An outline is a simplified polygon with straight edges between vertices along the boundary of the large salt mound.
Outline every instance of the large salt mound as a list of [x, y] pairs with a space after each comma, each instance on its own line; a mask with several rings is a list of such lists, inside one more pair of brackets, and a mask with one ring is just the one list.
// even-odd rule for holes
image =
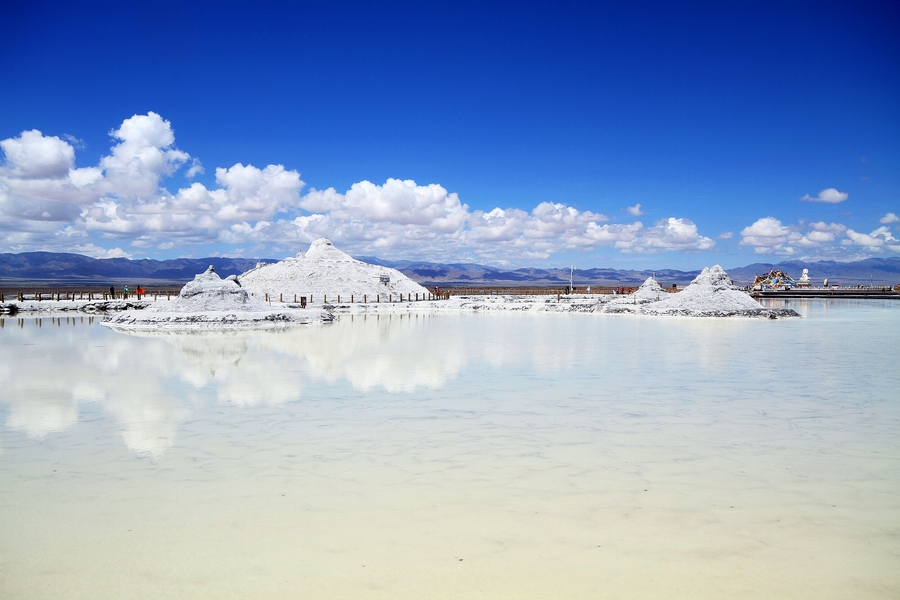
[[697, 316], [759, 316], [771, 318], [782, 316], [799, 316], [795, 311], [788, 309], [766, 309], [747, 294], [736, 288], [728, 275], [718, 264], [702, 271], [684, 290], [664, 300], [647, 304], [640, 308], [639, 312], [643, 314]]
[[418, 294], [422, 298], [428, 297], [428, 290], [396, 270], [359, 261], [333, 246], [329, 240], [322, 238], [313, 242], [305, 256], [302, 253], [274, 264], [260, 265], [240, 276], [239, 280], [244, 289], [258, 298], [264, 298], [267, 294], [270, 299], [282, 298], [286, 301], [293, 301], [294, 296], [312, 297], [317, 302], [326, 298], [333, 303], [340, 296], [346, 303], [352, 295], [357, 302], [362, 302], [364, 294], [370, 302], [379, 297], [384, 302], [389, 296], [397, 300], [402, 293], [404, 298]]
[[244, 290], [233, 276], [222, 281], [211, 265], [206, 272], [196, 275], [194, 279], [183, 287], [178, 296], [172, 301], [160, 301], [145, 310], [129, 310], [103, 320], [102, 324], [115, 329], [169, 329], [173, 330], [224, 327], [268, 327], [331, 321], [335, 317], [326, 311], [309, 309], [281, 311], [275, 310], [263, 301], [252, 297]]

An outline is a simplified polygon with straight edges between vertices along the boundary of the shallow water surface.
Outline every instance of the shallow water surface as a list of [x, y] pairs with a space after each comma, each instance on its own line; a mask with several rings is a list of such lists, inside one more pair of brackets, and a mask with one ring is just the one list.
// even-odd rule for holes
[[0, 319], [0, 598], [64, 597], [311, 598], [893, 598], [900, 596], [900, 381], [897, 366], [900, 305], [887, 301], [795, 300], [788, 304], [806, 318], [773, 321], [546, 314], [344, 316], [338, 323], [279, 331], [167, 335], [128, 335], [110, 331], [85, 317]]

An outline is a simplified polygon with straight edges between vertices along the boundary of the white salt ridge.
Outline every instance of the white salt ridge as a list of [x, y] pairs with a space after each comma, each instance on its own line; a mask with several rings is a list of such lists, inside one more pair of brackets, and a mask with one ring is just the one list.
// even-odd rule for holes
[[222, 280], [210, 265], [206, 272], [196, 275], [194, 279], [183, 287], [178, 296], [170, 302], [158, 303], [147, 309], [139, 311], [128, 310], [104, 320], [102, 324], [112, 328], [129, 329], [187, 329], [229, 327], [246, 327], [261, 328], [332, 321], [334, 316], [326, 311], [313, 309], [275, 310], [261, 300], [251, 297], [240, 285], [234, 276]]
[[241, 275], [239, 280], [244, 289], [258, 298], [282, 299], [286, 302], [293, 302], [294, 296], [311, 298], [318, 303], [327, 297], [329, 302], [336, 302], [339, 295], [344, 302], [349, 302], [352, 295], [355, 302], [362, 302], [365, 295], [367, 301], [374, 302], [378, 299], [385, 302], [389, 298], [398, 301], [401, 294], [406, 298], [418, 294], [420, 298], [428, 297], [429, 291], [397, 270], [367, 263], [355, 259], [337, 248], [328, 239], [323, 238], [313, 241], [305, 257], [302, 253], [274, 264], [260, 265]]

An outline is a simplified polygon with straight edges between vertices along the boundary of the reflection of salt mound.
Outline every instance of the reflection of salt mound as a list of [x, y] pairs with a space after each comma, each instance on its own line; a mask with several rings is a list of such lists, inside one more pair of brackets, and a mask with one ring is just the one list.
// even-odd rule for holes
[[252, 297], [246, 292], [234, 278], [221, 279], [211, 265], [206, 272], [196, 275], [194, 279], [183, 287], [177, 298], [170, 302], [158, 304], [149, 310], [157, 312], [191, 312], [214, 311], [267, 311], [271, 308], [262, 301]]
[[318, 301], [326, 296], [333, 301], [340, 295], [344, 301], [349, 301], [352, 294], [356, 301], [362, 301], [364, 295], [373, 302], [378, 295], [384, 300], [389, 296], [396, 298], [402, 293], [405, 297], [418, 294], [423, 298], [427, 296], [428, 290], [410, 279], [397, 270], [370, 264], [354, 259], [334, 246], [329, 240], [322, 238], [313, 242], [305, 256], [301, 253], [294, 257], [269, 265], [261, 265], [241, 275], [239, 279], [244, 289], [259, 298], [268, 294], [270, 298], [282, 298], [293, 301], [294, 296], [311, 296]]
[[799, 316], [795, 311], [787, 309], [765, 309], [747, 294], [736, 288], [728, 275], [718, 264], [710, 268], [705, 268], [683, 291], [663, 300], [645, 305], [639, 312], [646, 314], [698, 316], [763, 316], [774, 318], [781, 316]]

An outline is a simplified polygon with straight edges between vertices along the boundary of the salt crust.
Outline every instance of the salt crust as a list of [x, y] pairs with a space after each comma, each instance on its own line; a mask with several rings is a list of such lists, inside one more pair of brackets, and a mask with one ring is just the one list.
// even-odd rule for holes
[[[769, 309], [763, 307], [746, 293], [736, 288], [727, 274], [719, 265], [704, 269], [681, 293], [667, 293], [651, 276], [633, 294], [621, 295], [518, 296], [514, 295], [482, 296], [454, 296], [449, 301], [437, 302], [415, 303], [409, 306], [419, 309], [528, 312], [574, 312], [612, 314], [629, 314], [650, 316], [729, 317], [765, 318], [769, 319], [801, 317], [798, 313], [790, 309]], [[355, 312], [366, 312], [368, 306], [348, 305], [335, 308], [340, 311]]]
[[354, 302], [370, 301], [399, 301], [401, 293], [404, 298], [418, 295], [423, 299], [429, 296], [429, 291], [397, 270], [370, 264], [354, 259], [334, 246], [328, 239], [322, 238], [312, 242], [307, 253], [272, 264], [263, 264], [240, 275], [239, 280], [244, 289], [257, 298], [282, 299], [286, 301], [293, 301], [294, 296], [306, 296], [320, 302], [326, 298], [333, 302], [339, 297], [346, 302], [353, 298]]

